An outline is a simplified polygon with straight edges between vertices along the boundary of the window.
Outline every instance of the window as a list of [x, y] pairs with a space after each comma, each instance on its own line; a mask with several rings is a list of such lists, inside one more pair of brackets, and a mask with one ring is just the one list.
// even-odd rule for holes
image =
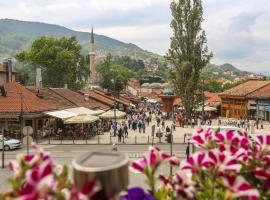
[[25, 120], [25, 126], [31, 126], [32, 128], [32, 120]]

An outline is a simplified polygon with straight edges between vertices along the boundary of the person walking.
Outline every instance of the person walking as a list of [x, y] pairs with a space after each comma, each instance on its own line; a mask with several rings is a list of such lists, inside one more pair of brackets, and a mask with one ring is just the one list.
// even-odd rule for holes
[[131, 127], [131, 124], [132, 120], [130, 116], [128, 119], [128, 129], [132, 128]]
[[145, 125], [145, 124], [146, 123], [142, 122], [141, 127], [143, 131], [144, 134], [145, 132], [145, 127], [146, 129]]
[[164, 133], [165, 129], [165, 121], [163, 119], [161, 124], [162, 126], [162, 130]]
[[118, 142], [120, 143], [122, 138], [123, 132], [122, 127], [120, 127], [118, 131]]
[[138, 125], [139, 133], [141, 133], [142, 126], [142, 122], [143, 121], [139, 120]]
[[170, 134], [171, 131], [168, 125], [166, 127], [166, 135]]
[[124, 134], [127, 139], [128, 136], [128, 127], [126, 123], [124, 126]]

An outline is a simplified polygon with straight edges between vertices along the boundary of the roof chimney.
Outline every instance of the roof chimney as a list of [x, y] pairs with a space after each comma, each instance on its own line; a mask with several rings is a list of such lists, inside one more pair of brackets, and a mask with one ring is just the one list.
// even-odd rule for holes
[[42, 75], [41, 68], [39, 67], [37, 68], [36, 69], [36, 90], [38, 90], [39, 91], [42, 87]]
[[7, 59], [4, 59], [2, 65], [3, 63], [3, 70], [5, 71], [6, 75], [5, 83], [8, 83], [9, 81], [9, 75], [8, 74], [9, 68]]
[[89, 94], [84, 94], [84, 97], [85, 101], [89, 101]]

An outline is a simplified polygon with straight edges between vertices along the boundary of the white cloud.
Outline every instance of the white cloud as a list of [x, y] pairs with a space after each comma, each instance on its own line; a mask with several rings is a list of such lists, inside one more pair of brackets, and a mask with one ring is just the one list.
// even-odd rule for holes
[[[0, 18], [10, 18], [34, 21], [38, 21], [62, 25], [77, 30], [89, 30], [92, 23], [97, 33], [102, 34], [127, 42], [132, 42], [147, 50], [164, 54], [167, 50], [169, 46], [171, 31], [169, 27], [170, 19], [170, 15], [169, 4], [172, 0], [76, 0], [10, 0], [8, 1], [0, 0]], [[263, 70], [267, 70], [270, 65], [270, 61], [269, 57], [270, 51], [270, 0], [203, 0], [204, 12], [205, 21], [203, 25], [207, 33], [209, 49], [213, 51], [214, 55], [213, 62], [220, 63], [229, 62], [243, 69], [254, 71]]]

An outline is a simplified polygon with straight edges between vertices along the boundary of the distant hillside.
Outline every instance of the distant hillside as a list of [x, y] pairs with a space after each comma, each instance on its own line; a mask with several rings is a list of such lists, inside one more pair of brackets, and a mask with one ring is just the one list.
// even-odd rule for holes
[[220, 65], [210, 64], [205, 68], [203, 69], [203, 73], [204, 73], [206, 77], [219, 78], [223, 78], [229, 80], [233, 80], [236, 78], [242, 78], [247, 77], [253, 74], [256, 75], [255, 73], [244, 71], [242, 71], [234, 66], [228, 63], [227, 63]]
[[[43, 23], [37, 22], [31, 22], [23, 21], [8, 19], [0, 19], [0, 59], [8, 57], [14, 57], [15, 54], [20, 51], [29, 48], [33, 40], [38, 37], [43, 36], [61, 37], [66, 36], [64, 37], [76, 36], [77, 39], [82, 46], [83, 54], [87, 54], [89, 45], [89, 33], [76, 31], [66, 28], [62, 26]], [[143, 59], [156, 57], [160, 57], [160, 56], [144, 50], [134, 44], [130, 43], [125, 43], [111, 38], [106, 36], [95, 34], [95, 38], [96, 48], [99, 54], [104, 54], [107, 52], [117, 55], [127, 55]]]

